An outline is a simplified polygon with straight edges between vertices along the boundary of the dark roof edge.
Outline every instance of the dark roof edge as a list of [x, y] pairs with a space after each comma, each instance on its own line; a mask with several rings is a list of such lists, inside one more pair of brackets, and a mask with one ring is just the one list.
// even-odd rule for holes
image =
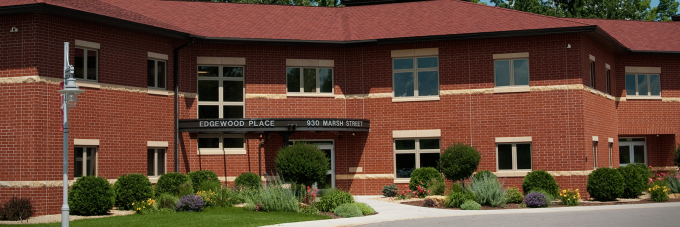
[[645, 50], [631, 50], [628, 52], [633, 53], [650, 54], [680, 54], [680, 51], [663, 51]]
[[260, 43], [283, 44], [308, 44], [345, 45], [354, 44], [375, 43], [378, 41], [374, 39], [368, 40], [346, 41], [340, 41], [308, 40], [301, 40], [279, 39], [269, 39], [247, 38], [240, 38], [218, 37], [209, 37], [194, 35], [190, 35], [190, 37], [193, 37], [203, 41], [204, 42], [217, 42], [240, 43]]
[[10, 15], [31, 14], [43, 14], [68, 18], [76, 19], [104, 24], [142, 32], [171, 37], [173, 38], [188, 39], [190, 34], [177, 31], [139, 23], [117, 18], [96, 14], [74, 9], [67, 8], [59, 6], [51, 5], [44, 3], [35, 3], [37, 4], [20, 5], [0, 7], [0, 16]]

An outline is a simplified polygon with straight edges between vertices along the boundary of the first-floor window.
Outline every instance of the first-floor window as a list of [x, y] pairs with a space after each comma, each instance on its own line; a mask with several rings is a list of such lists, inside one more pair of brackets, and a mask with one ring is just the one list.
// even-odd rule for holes
[[159, 176], [163, 174], [165, 174], [166, 150], [165, 148], [149, 148], [147, 151], [147, 170], [148, 168], [147, 175], [150, 176]]
[[96, 153], [97, 149], [96, 147], [75, 147], [74, 151], [75, 155], [74, 170], [74, 177], [92, 176], [96, 176], [96, 167], [97, 161], [96, 157], [97, 157]]
[[611, 83], [610, 78], [610, 71], [608, 68], [606, 71], [606, 92], [607, 94], [611, 94], [611, 90], [610, 83]]
[[199, 154], [218, 154], [229, 153], [233, 151], [243, 151], [245, 148], [245, 139], [243, 134], [224, 134], [216, 133], [214, 134], [199, 134], [198, 139], [198, 146]]
[[597, 142], [593, 142], [593, 161], [594, 169], [598, 168], [597, 167], [597, 144], [598, 144]]
[[509, 171], [516, 170], [531, 170], [532, 166], [531, 143], [504, 143], [500, 144], [497, 144], [498, 171], [509, 170]]
[[440, 149], [440, 140], [437, 138], [429, 138], [425, 139], [398, 139], [394, 141], [396, 178], [410, 178], [411, 173], [417, 168], [428, 167], [432, 167], [437, 168], [441, 152]]

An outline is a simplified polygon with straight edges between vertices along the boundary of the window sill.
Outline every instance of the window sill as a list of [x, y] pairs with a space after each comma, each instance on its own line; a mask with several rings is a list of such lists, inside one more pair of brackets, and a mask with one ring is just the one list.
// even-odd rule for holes
[[92, 88], [99, 89], [101, 88], [101, 85], [96, 81], [83, 81], [83, 79], [78, 79], [80, 80], [76, 80], [76, 85], [80, 87]]
[[170, 94], [169, 91], [166, 90], [161, 88], [155, 88], [149, 87], [147, 92], [149, 95], [153, 95], [168, 96]]
[[498, 171], [494, 173], [497, 177], [525, 177], [528, 173], [532, 172], [529, 170], [520, 170], [516, 171]]
[[439, 101], [441, 97], [437, 96], [424, 96], [422, 97], [394, 97], [392, 98], [392, 102], [406, 102], [425, 101]]
[[291, 97], [330, 97], [335, 98], [335, 94], [333, 93], [287, 93], [286, 96]]
[[494, 93], [509, 93], [526, 92], [530, 92], [530, 87], [528, 86], [522, 86], [520, 87], [495, 87], [494, 89]]
[[410, 183], [410, 179], [405, 179], [401, 178], [403, 179], [394, 179], [394, 182], [395, 184], [400, 183]]
[[147, 176], [150, 182], [150, 183], [155, 184], [156, 184], [158, 180], [161, 177], [159, 176]]
[[197, 155], [237, 155], [246, 154], [246, 150], [244, 149], [224, 149], [226, 150], [218, 149], [204, 149], [197, 151]]
[[660, 96], [625, 96], [626, 100], [634, 99], [639, 100], [662, 100], [662, 97]]

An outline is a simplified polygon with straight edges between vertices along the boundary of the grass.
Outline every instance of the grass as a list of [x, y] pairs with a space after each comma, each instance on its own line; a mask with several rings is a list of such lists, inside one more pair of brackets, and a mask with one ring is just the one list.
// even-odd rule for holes
[[[317, 215], [289, 212], [255, 212], [242, 209], [244, 208], [228, 207], [226, 208], [207, 208], [202, 212], [181, 212], [162, 214], [141, 215], [137, 214], [132, 215], [71, 221], [69, 225], [74, 227], [85, 226], [92, 227], [103, 226], [164, 226], [259, 226], [295, 222], [330, 219], [330, 217], [323, 215]], [[39, 226], [52, 226], [56, 227], [62, 225], [59, 223], [52, 223], [48, 224], [13, 225], [22, 227]]]

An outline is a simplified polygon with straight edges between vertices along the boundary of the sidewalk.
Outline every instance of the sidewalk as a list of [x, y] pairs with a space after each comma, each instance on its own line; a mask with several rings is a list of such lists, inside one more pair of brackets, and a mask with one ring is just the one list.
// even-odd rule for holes
[[577, 207], [567, 207], [547, 208], [525, 209], [491, 210], [477, 210], [471, 211], [442, 209], [421, 207], [386, 202], [370, 199], [377, 196], [355, 196], [355, 201], [366, 203], [375, 209], [380, 214], [354, 218], [345, 218], [303, 222], [289, 223], [274, 225], [271, 226], [321, 227], [322, 226], [355, 226], [373, 223], [412, 219], [439, 217], [475, 215], [501, 214], [524, 213], [570, 212], [581, 211], [604, 210], [643, 208], [672, 207], [680, 207], [680, 203], [652, 203], [644, 204], [622, 205], [589, 206]]

